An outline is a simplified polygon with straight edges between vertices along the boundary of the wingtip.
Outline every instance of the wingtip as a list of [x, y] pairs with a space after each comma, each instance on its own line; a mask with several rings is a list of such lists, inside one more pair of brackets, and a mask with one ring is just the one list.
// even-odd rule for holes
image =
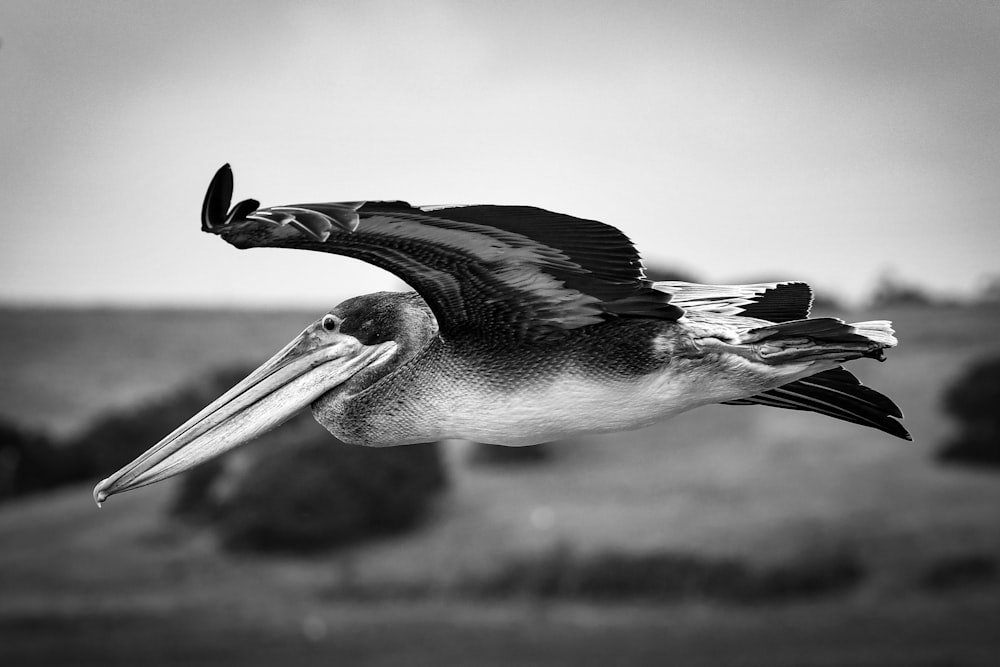
[[217, 170], [207, 189], [202, 209], [202, 230], [211, 233], [218, 233], [218, 229], [235, 221], [244, 220], [260, 206], [259, 201], [252, 199], [242, 200], [230, 208], [234, 186], [234, 180], [232, 170], [228, 162]]
[[210, 182], [203, 202], [201, 218], [203, 230], [210, 231], [226, 223], [232, 197], [234, 181], [231, 166], [227, 163], [218, 169]]
[[913, 437], [903, 424], [898, 419], [902, 417], [894, 418], [891, 416], [885, 418], [881, 430], [891, 435], [907, 441], [913, 441]]

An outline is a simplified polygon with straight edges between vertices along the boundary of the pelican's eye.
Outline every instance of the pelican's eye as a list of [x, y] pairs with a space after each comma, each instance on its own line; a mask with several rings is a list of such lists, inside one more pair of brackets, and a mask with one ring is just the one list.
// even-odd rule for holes
[[330, 331], [335, 331], [338, 327], [339, 322], [334, 316], [330, 315], [325, 315], [322, 320], [322, 325], [325, 330]]

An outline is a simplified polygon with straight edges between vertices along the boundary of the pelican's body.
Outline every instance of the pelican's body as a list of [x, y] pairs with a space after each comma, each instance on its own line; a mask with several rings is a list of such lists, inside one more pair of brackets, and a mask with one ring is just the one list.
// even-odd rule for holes
[[[383, 446], [459, 438], [504, 445], [529, 445], [575, 434], [617, 431], [653, 423], [689, 407], [702, 398], [689, 390], [696, 376], [684, 373], [684, 360], [676, 359], [672, 365], [668, 350], [674, 348], [675, 337], [686, 335], [677, 324], [626, 321], [582, 331], [566, 340], [522, 346], [459, 346], [433, 336], [424, 348], [359, 393], [340, 392], [322, 397], [312, 406], [317, 419], [342, 441], [357, 444]], [[399, 297], [388, 292], [378, 298], [394, 301]]]
[[[716, 353], [708, 356], [696, 345], [697, 336], [711, 329], [695, 315], [682, 323], [651, 320], [620, 320], [579, 330], [565, 339], [519, 346], [450, 344], [429, 330], [427, 343], [410, 357], [398, 356], [381, 371], [379, 378], [356, 393], [348, 390], [326, 394], [311, 406], [318, 421], [343, 442], [372, 446], [390, 446], [457, 438], [504, 445], [528, 445], [581, 434], [612, 432], [643, 427], [700, 405], [735, 400], [789, 381], [803, 368], [786, 366], [778, 373], [766, 365], [756, 369], [744, 357]], [[361, 306], [370, 311], [375, 302], [397, 308], [419, 308], [407, 294], [383, 293], [359, 298]]]
[[801, 282], [719, 286], [645, 280], [639, 258], [628, 239], [612, 226], [526, 207], [417, 208], [401, 202], [318, 204], [262, 209], [251, 199], [229, 208], [233, 176], [226, 165], [211, 183], [203, 210], [203, 228], [239, 247], [292, 247], [351, 255], [394, 272], [414, 287], [416, 292], [370, 294], [347, 300], [314, 323], [259, 369], [162, 441], [95, 489], [96, 499], [171, 476], [261, 434], [310, 404], [317, 420], [345, 443], [386, 447], [455, 437], [503, 445], [528, 445], [581, 434], [640, 428], [697, 406], [713, 403], [750, 403], [814, 411], [908, 438], [892, 400], [862, 385], [839, 364], [862, 357], [883, 358], [883, 350], [897, 344], [888, 321], [848, 324], [832, 318], [808, 319], [812, 291]]

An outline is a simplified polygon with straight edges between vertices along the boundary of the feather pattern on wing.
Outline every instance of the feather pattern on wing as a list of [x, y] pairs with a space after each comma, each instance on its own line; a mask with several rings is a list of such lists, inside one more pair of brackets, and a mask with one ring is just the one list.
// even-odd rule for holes
[[907, 440], [913, 439], [897, 419], [903, 417], [900, 409], [885, 395], [864, 385], [851, 373], [841, 366], [782, 386], [748, 398], [725, 402], [732, 405], [750, 405], [754, 404], [820, 413], [834, 418], [877, 429]]
[[706, 285], [677, 281], [661, 281], [653, 283], [651, 287], [673, 294], [672, 302], [686, 310], [706, 311], [724, 315], [752, 317], [773, 322], [782, 322], [808, 318], [812, 302], [812, 289], [804, 282], [780, 282], [738, 285]]
[[670, 294], [652, 288], [644, 278], [640, 258], [631, 241], [617, 229], [602, 223], [524, 206], [413, 207], [404, 202], [361, 202], [306, 204], [258, 209], [256, 200], [242, 201], [229, 210], [233, 177], [227, 164], [217, 173], [207, 193], [203, 211], [203, 230], [218, 234], [237, 247], [285, 247], [327, 252], [353, 257], [388, 270], [403, 279], [423, 297], [437, 317], [442, 337], [470, 334], [479, 338], [528, 339], [552, 336], [619, 316], [636, 316], [677, 320], [684, 310], [670, 303]]

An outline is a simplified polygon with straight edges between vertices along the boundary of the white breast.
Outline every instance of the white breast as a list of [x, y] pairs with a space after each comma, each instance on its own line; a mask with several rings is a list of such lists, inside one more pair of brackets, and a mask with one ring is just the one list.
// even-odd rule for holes
[[438, 416], [438, 438], [458, 438], [503, 445], [529, 445], [580, 434], [608, 432], [640, 428], [706, 402], [692, 399], [694, 395], [684, 380], [669, 371], [633, 378], [610, 380], [603, 378], [590, 378], [574, 373], [568, 373], [543, 384], [531, 385], [514, 392], [490, 390], [452, 392]]

